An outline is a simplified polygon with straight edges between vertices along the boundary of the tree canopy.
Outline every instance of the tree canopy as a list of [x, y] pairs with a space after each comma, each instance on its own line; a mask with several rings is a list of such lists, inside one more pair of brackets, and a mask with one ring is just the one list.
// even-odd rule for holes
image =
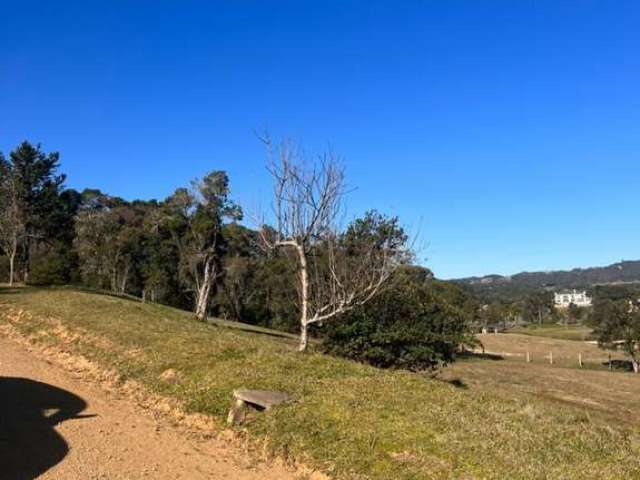
[[467, 333], [478, 309], [466, 292], [450, 283], [435, 280], [429, 270], [415, 265], [408, 235], [397, 218], [371, 209], [343, 224], [346, 194], [345, 171], [337, 156], [330, 152], [309, 163], [296, 156], [286, 143], [278, 162], [268, 164], [275, 182], [273, 223], [261, 222], [256, 230], [242, 224], [243, 210], [232, 198], [229, 174], [217, 169], [180, 188], [163, 200], [127, 200], [91, 187], [80, 191], [65, 188], [58, 153], [45, 153], [39, 145], [23, 142], [5, 158], [0, 152], [0, 250], [6, 263], [0, 263], [0, 273], [10, 280], [39, 285], [74, 284], [193, 310], [198, 319], [216, 316], [292, 332], [301, 332], [301, 345], [306, 347], [308, 332], [325, 341], [326, 350], [380, 366], [416, 369], [432, 368], [453, 360], [460, 345], [469, 340]]

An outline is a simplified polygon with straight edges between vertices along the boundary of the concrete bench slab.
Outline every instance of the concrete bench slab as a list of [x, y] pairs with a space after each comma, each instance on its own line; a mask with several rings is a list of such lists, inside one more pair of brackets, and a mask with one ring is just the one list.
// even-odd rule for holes
[[239, 425], [244, 421], [246, 414], [246, 405], [248, 404], [259, 407], [263, 409], [269, 410], [273, 407], [292, 400], [288, 393], [283, 392], [264, 390], [252, 390], [240, 389], [233, 392], [234, 401], [228, 415], [227, 422], [230, 425]]

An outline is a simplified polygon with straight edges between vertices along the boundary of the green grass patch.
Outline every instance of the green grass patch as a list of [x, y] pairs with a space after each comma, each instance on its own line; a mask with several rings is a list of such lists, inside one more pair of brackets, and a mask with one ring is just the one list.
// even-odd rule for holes
[[[257, 415], [245, 426], [255, 439], [267, 439], [274, 453], [306, 462], [337, 478], [357, 478], [410, 480], [439, 478], [534, 479], [559, 478], [569, 479], [638, 478], [640, 474], [640, 445], [635, 427], [614, 426], [577, 408], [535, 398], [506, 397], [481, 388], [465, 388], [417, 374], [399, 371], [386, 371], [317, 353], [301, 354], [295, 352], [295, 339], [275, 334], [195, 322], [190, 314], [164, 306], [143, 304], [132, 300], [65, 289], [0, 289], [0, 322], [10, 322], [25, 333], [39, 333], [40, 342], [61, 342], [50, 319], [61, 322], [68, 331], [81, 334], [68, 340], [66, 347], [108, 368], [114, 368], [158, 393], [179, 399], [189, 410], [211, 415], [222, 423], [230, 405], [232, 390], [240, 387], [285, 390], [298, 401]], [[162, 381], [161, 374], [170, 368], [177, 372], [175, 382]], [[29, 311], [20, 322], [12, 320], [15, 310]]]
[[565, 340], [585, 341], [594, 339], [593, 334], [593, 330], [589, 327], [582, 325], [558, 325], [552, 324], [550, 325], [531, 325], [524, 327], [518, 327], [509, 329], [508, 333], [516, 333]]

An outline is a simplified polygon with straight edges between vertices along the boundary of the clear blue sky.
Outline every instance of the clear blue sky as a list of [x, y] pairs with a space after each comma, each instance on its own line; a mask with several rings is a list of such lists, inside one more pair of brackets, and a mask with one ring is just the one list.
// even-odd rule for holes
[[265, 201], [270, 190], [263, 151], [252, 131], [268, 126], [273, 136], [295, 136], [311, 150], [321, 150], [329, 143], [345, 157], [350, 184], [359, 187], [349, 198], [352, 215], [371, 207], [400, 216], [422, 238], [421, 260], [441, 277], [587, 266], [640, 257], [640, 4], [637, 0], [583, 1], [321, 1], [50, 1], [0, 1], [0, 150], [6, 153], [23, 138], [42, 143], [45, 150], [59, 150], [70, 188], [95, 187], [127, 199], [161, 197], [212, 169], [228, 170], [235, 198], [246, 206]]

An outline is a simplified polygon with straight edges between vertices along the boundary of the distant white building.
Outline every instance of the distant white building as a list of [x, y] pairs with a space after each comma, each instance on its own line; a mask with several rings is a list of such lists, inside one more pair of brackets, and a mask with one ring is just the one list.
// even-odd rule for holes
[[592, 298], [587, 295], [585, 291], [571, 290], [573, 291], [563, 291], [554, 293], [554, 303], [557, 308], [568, 308], [572, 303], [578, 307], [588, 307], [592, 305]]

